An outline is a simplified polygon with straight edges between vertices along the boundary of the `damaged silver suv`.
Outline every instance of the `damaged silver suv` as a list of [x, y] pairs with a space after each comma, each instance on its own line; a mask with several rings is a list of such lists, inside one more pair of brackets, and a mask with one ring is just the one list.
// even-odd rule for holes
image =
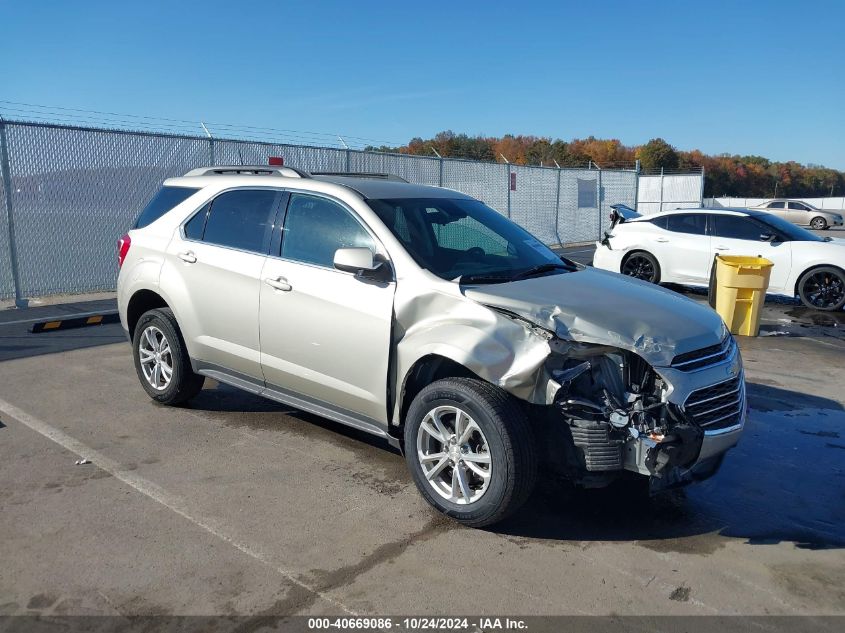
[[207, 167], [167, 181], [119, 245], [118, 301], [121, 321], [131, 340], [136, 372], [145, 391], [159, 403], [179, 404], [197, 395], [207, 377], [383, 437], [403, 451], [414, 482], [430, 505], [470, 526], [485, 526], [503, 519], [527, 499], [539, 472], [565, 475], [581, 486], [602, 486], [631, 473], [649, 479], [656, 490], [711, 476], [743, 430], [746, 408], [742, 363], [736, 344], [715, 312], [675, 293], [618, 274], [587, 268], [562, 258], [517, 225], [479, 201], [455, 191], [400, 182], [392, 177], [307, 174], [287, 167]]

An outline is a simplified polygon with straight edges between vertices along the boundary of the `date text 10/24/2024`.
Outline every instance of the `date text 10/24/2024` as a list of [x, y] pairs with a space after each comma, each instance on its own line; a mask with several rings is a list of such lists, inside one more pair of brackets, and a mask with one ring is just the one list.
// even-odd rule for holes
[[441, 617], [407, 617], [403, 618], [381, 617], [346, 617], [342, 618], [308, 618], [308, 630], [377, 630], [420, 631], [424, 630], [439, 631], [462, 631], [527, 630], [527, 624], [524, 620], [517, 618], [509, 618], [487, 617], [473, 618], [455, 617], [451, 618]]

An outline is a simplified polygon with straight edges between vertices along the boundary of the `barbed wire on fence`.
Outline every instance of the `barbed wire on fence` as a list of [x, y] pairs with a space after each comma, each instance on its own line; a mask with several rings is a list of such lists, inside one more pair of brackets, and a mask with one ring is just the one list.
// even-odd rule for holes
[[394, 141], [386, 141], [342, 133], [318, 132], [207, 121], [140, 115], [55, 106], [51, 106], [4, 100], [0, 100], [0, 114], [10, 114], [12, 118], [39, 122], [64, 123], [72, 125], [141, 131], [164, 132], [188, 135], [203, 135], [207, 128], [215, 137], [233, 136], [242, 138], [246, 136], [287, 143], [337, 147], [343, 148], [344, 141], [349, 148], [364, 149], [367, 145], [378, 144], [402, 145]]

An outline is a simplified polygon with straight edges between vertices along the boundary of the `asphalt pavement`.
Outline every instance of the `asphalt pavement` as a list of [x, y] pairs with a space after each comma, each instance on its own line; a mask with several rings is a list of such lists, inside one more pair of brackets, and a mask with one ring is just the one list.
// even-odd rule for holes
[[[740, 339], [749, 384], [750, 418], [743, 438], [714, 479], [651, 499], [628, 486], [583, 491], [545, 478], [521, 513], [491, 530], [470, 530], [439, 516], [422, 501], [406, 471], [403, 458], [383, 442], [334, 423], [207, 380], [203, 392], [186, 407], [170, 408], [153, 404], [137, 382], [129, 347], [118, 324], [29, 335], [29, 319], [106, 309], [107, 303], [0, 313], [0, 609], [0, 614], [202, 614], [279, 616], [297, 614], [692, 614], [845, 615], [845, 414], [843, 316], [811, 314], [793, 303], [767, 305], [762, 337]], [[574, 247], [567, 254], [583, 261], [590, 257], [589, 247]]]

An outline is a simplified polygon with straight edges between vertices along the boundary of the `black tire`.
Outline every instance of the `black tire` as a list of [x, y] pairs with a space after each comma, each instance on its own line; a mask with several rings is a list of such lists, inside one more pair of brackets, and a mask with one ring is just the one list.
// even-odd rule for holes
[[[537, 477], [537, 462], [535, 440], [526, 416], [513, 397], [494, 385], [479, 380], [467, 378], [441, 379], [427, 386], [414, 398], [405, 420], [404, 436], [406, 461], [418, 489], [427, 502], [444, 514], [469, 527], [485, 527], [501, 521], [518, 509], [529, 498]], [[440, 495], [426, 478], [418, 453], [418, 434], [426, 416], [438, 406], [454, 407], [465, 413], [477, 424], [486, 440], [486, 452], [489, 456], [490, 467], [489, 484], [477, 500], [466, 504], [455, 503]], [[443, 471], [454, 470], [450, 463]]]
[[[173, 313], [169, 308], [159, 308], [144, 313], [137, 322], [133, 337], [133, 355], [136, 371], [142, 386], [151, 398], [165, 405], [177, 405], [183, 403], [197, 395], [202, 388], [204, 381], [204, 377], [193, 372], [186, 346]], [[141, 346], [149, 344], [144, 340], [148, 329], [152, 337], [157, 337], [156, 329], [168, 343], [169, 351], [162, 360], [169, 358], [172, 370], [169, 382], [165, 385], [162, 380], [162, 388], [155, 388], [142, 367], [141, 358]]]
[[809, 270], [803, 274], [798, 284], [798, 294], [803, 304], [809, 308], [825, 311], [833, 311], [842, 309], [845, 304], [845, 272], [838, 268], [830, 266], [822, 266]]
[[824, 217], [819, 216], [812, 219], [810, 223], [811, 228], [818, 230], [825, 230], [828, 228], [828, 224]]
[[656, 284], [660, 282], [661, 273], [659, 264], [654, 256], [650, 253], [646, 251], [633, 251], [624, 258], [621, 265], [620, 272], [625, 275], [629, 276]]

